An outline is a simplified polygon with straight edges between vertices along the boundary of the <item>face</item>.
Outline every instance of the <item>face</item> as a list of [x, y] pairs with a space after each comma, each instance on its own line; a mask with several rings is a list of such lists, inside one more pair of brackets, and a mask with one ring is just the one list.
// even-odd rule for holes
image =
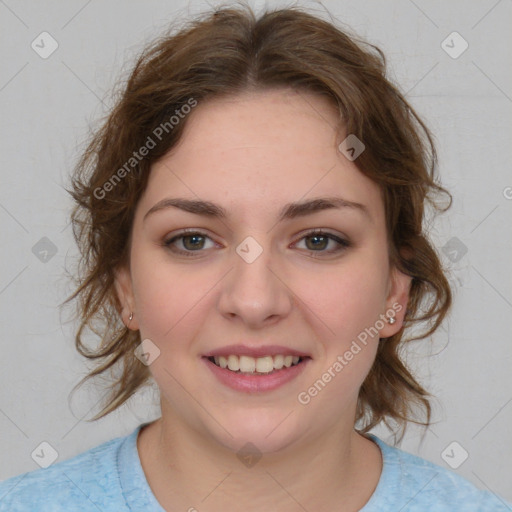
[[[336, 115], [330, 104], [320, 97], [285, 89], [253, 93], [199, 104], [189, 116], [181, 142], [152, 167], [148, 185], [138, 204], [134, 218], [130, 267], [118, 272], [116, 286], [122, 304], [124, 321], [133, 310], [132, 329], [139, 329], [142, 340], [150, 339], [150, 352], [159, 353], [149, 367], [162, 393], [162, 414], [218, 443], [236, 450], [250, 440], [264, 453], [314, 439], [333, 429], [352, 430], [359, 389], [375, 358], [380, 337], [389, 337], [401, 328], [410, 280], [389, 266], [384, 207], [378, 186], [363, 174], [337, 148], [346, 135], [335, 131]], [[196, 209], [164, 201], [178, 199], [212, 203]], [[292, 366], [274, 370], [289, 359], [292, 355]], [[397, 318], [393, 325], [385, 321], [386, 313]], [[221, 368], [225, 363], [220, 356], [225, 356], [230, 367]], [[233, 371], [239, 363], [245, 372]]]

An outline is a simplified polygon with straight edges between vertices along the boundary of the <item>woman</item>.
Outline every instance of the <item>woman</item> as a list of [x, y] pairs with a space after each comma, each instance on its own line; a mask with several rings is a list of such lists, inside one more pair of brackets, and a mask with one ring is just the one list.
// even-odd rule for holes
[[[97, 419], [115, 410], [152, 377], [161, 393], [161, 418], [71, 459], [1, 483], [0, 510], [199, 510], [289, 511], [508, 510], [503, 500], [445, 469], [386, 444], [368, 431], [382, 422], [398, 424], [402, 435], [407, 421], [430, 425], [429, 396], [398, 356], [414, 325], [416, 340], [436, 331], [451, 305], [451, 292], [437, 255], [421, 226], [426, 202], [447, 193], [435, 180], [435, 150], [429, 131], [385, 75], [384, 58], [378, 49], [362, 44], [330, 24], [295, 8], [267, 12], [257, 19], [248, 7], [211, 12], [173, 35], [159, 40], [141, 55], [119, 101], [79, 162], [73, 182], [75, 236], [83, 255], [80, 284], [71, 299], [80, 299], [81, 324], [75, 342], [84, 356], [102, 361], [89, 377], [118, 369], [110, 398]], [[88, 349], [82, 339], [87, 328], [93, 329], [103, 340], [98, 349]], [[424, 413], [423, 421], [413, 414], [419, 407]]]

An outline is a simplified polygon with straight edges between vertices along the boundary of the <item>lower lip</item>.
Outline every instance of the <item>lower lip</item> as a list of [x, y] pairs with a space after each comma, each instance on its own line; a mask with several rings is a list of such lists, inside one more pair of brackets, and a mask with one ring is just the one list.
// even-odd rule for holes
[[216, 365], [204, 356], [203, 359], [208, 367], [221, 383], [235, 390], [250, 393], [257, 393], [274, 390], [289, 382], [302, 373], [309, 362], [310, 358], [304, 359], [301, 363], [287, 368], [285, 367], [268, 374], [264, 374], [248, 375], [234, 372], [228, 369], [222, 368]]

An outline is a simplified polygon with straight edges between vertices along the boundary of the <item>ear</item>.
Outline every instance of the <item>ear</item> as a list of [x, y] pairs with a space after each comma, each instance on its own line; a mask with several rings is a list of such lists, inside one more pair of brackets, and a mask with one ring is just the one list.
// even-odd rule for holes
[[[121, 312], [120, 312], [123, 323], [132, 330], [138, 330], [139, 326], [135, 309], [135, 303], [130, 272], [126, 265], [115, 270], [115, 277], [114, 284], [116, 292], [121, 308]], [[129, 318], [133, 312], [133, 317], [131, 322]]]
[[380, 331], [380, 338], [388, 338], [395, 334], [402, 329], [408, 301], [412, 277], [405, 274], [400, 271], [395, 267], [393, 267], [390, 274], [388, 290], [388, 294], [386, 299], [384, 316], [388, 319], [392, 317], [395, 318], [395, 322], [391, 324], [386, 320], [385, 325]]

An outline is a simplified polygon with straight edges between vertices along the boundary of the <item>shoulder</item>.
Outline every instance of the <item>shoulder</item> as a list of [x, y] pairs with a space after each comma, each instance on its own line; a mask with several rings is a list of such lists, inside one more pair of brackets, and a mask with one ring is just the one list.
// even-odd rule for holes
[[383, 455], [384, 466], [380, 481], [372, 498], [362, 512], [372, 512], [376, 506], [375, 510], [398, 510], [402, 509], [411, 512], [420, 512], [434, 510], [438, 512], [454, 512], [458, 511], [471, 512], [503, 512], [512, 510], [512, 506], [499, 496], [489, 491], [479, 489], [468, 480], [454, 472], [433, 463], [427, 460], [387, 444], [374, 435], [368, 435], [380, 446]]
[[44, 469], [37, 469], [8, 479], [0, 483], [0, 512], [11, 512], [48, 511], [57, 512], [64, 511], [68, 512], [93, 510], [97, 512], [98, 508], [106, 512], [113, 509], [101, 506], [107, 503], [120, 503], [121, 507], [115, 510], [122, 511], [123, 500], [117, 467], [117, 453], [122, 444], [129, 436], [113, 439], [64, 461], [58, 462]]

